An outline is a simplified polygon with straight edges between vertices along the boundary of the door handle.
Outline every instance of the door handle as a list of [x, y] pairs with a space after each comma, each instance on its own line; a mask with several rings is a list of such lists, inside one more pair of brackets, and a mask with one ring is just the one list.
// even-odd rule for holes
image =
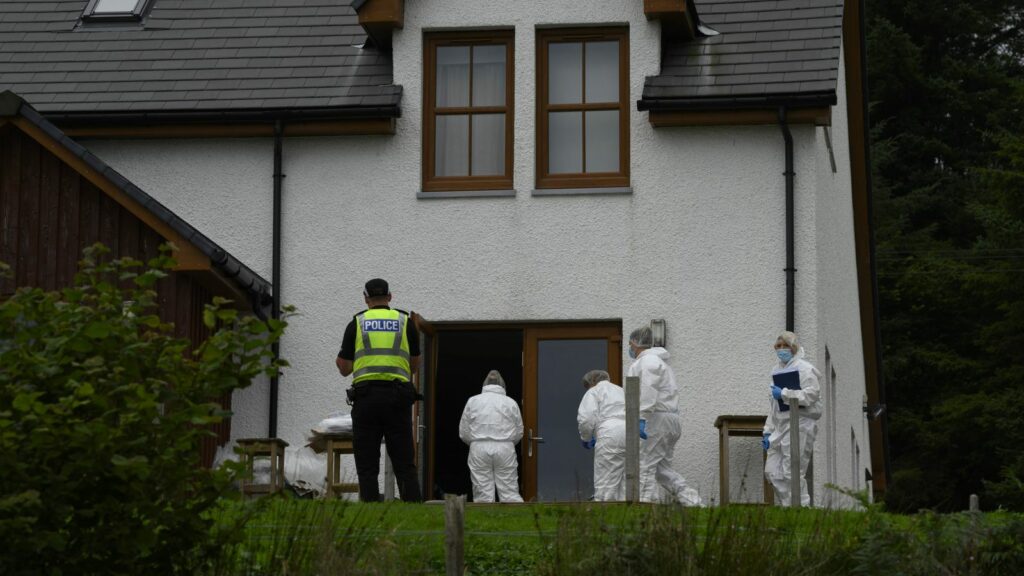
[[533, 445], [535, 442], [539, 443], [543, 443], [545, 442], [543, 438], [538, 436], [534, 437], [532, 433], [532, 428], [528, 428], [527, 457], [533, 457]]

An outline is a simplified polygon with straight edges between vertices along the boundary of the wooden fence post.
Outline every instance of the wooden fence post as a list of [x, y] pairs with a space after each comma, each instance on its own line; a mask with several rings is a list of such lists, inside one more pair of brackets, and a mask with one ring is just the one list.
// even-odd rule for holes
[[801, 504], [801, 484], [802, 478], [800, 456], [799, 417], [799, 401], [795, 398], [791, 398], [788, 402], [790, 409], [790, 443], [791, 467], [790, 471], [791, 493], [791, 506], [794, 508], [799, 508]]
[[626, 483], [626, 499], [630, 502], [640, 502], [640, 496], [639, 427], [639, 402], [640, 380], [638, 376], [626, 377], [625, 386], [626, 440], [626, 467], [625, 471]]
[[464, 571], [464, 515], [465, 495], [445, 494], [445, 542], [446, 576], [462, 576]]

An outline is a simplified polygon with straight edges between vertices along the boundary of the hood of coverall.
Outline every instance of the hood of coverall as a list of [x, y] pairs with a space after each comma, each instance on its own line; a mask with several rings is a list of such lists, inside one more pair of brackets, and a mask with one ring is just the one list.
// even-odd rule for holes
[[667, 362], [670, 357], [670, 353], [666, 349], [662, 347], [653, 347], [641, 352], [638, 356], [638, 358], [645, 355], [653, 355], [658, 357]]
[[482, 388], [482, 393], [489, 393], [498, 394], [504, 396], [506, 395], [506, 391], [502, 386], [494, 384], [485, 384]]

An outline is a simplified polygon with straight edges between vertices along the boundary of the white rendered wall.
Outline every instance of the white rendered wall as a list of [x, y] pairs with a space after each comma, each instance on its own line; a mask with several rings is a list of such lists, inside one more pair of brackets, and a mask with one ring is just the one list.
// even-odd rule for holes
[[[855, 473], [860, 480], [860, 488], [864, 489], [863, 468], [870, 468], [869, 444], [867, 423], [861, 408], [865, 390], [863, 346], [859, 310], [859, 294], [856, 270], [852, 192], [844, 58], [840, 58], [837, 105], [833, 109], [831, 139], [837, 170], [832, 173], [824, 130], [819, 129], [816, 134], [818, 226], [816, 238], [819, 275], [818, 280], [818, 316], [820, 320], [813, 363], [823, 372], [823, 387], [829, 376], [826, 372], [825, 346], [827, 346], [836, 372], [836, 475], [833, 481], [838, 486], [849, 489], [854, 487], [851, 480]], [[827, 480], [827, 415], [821, 418], [815, 450], [816, 504], [823, 505], [845, 506], [853, 504], [851, 500], [825, 487]], [[852, 470], [850, 434], [851, 427], [855, 432], [862, 453], [860, 470]]]
[[[363, 307], [361, 288], [366, 279], [380, 275], [390, 281], [396, 306], [438, 321], [477, 320], [499, 321], [621, 319], [625, 333], [657, 317], [666, 319], [672, 363], [682, 387], [680, 402], [685, 431], [675, 453], [676, 466], [708, 501], [718, 501], [718, 443], [714, 420], [720, 414], [764, 414], [773, 341], [785, 322], [785, 204], [783, 140], [778, 126], [653, 129], [634, 103], [640, 98], [644, 77], [659, 72], [659, 27], [643, 18], [641, 2], [547, 0], [543, 1], [411, 0], [406, 3], [406, 27], [394, 34], [394, 81], [405, 89], [396, 135], [285, 139], [281, 301], [298, 306], [300, 316], [292, 320], [280, 352], [292, 365], [281, 378], [278, 435], [293, 445], [302, 444], [310, 427], [331, 411], [346, 410], [342, 392], [349, 382], [338, 375], [334, 362], [346, 322]], [[628, 24], [630, 41], [631, 196], [533, 197], [535, 126], [535, 26]], [[424, 30], [497, 27], [515, 26], [515, 70], [514, 197], [419, 200], [422, 114], [422, 40]], [[99, 156], [269, 279], [272, 147], [269, 139], [87, 143]], [[818, 155], [819, 139], [813, 127], [795, 127], [797, 242], [797, 328], [814, 354], [824, 350], [819, 304], [821, 256], [817, 253]], [[265, 391], [256, 388], [235, 394], [233, 437], [266, 427]], [[844, 379], [852, 383], [855, 377], [852, 358], [843, 360]]]
[[222, 140], [135, 140], [128, 142], [85, 140], [80, 142], [97, 156], [264, 278], [270, 280], [272, 237], [269, 226], [272, 216], [273, 143], [266, 139], [226, 139]]

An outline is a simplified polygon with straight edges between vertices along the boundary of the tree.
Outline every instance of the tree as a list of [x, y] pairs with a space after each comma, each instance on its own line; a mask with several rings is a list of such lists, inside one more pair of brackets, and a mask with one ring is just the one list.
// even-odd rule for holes
[[964, 510], [970, 493], [982, 493], [982, 505], [1020, 508], [1024, 501], [1005, 497], [1004, 482], [1012, 482], [1014, 466], [1024, 475], [1019, 446], [1024, 445], [1019, 415], [1024, 412], [1024, 331], [1024, 240], [1021, 203], [1024, 161], [1021, 73], [1024, 69], [1024, 4], [1018, 0], [944, 0], [892, 2], [868, 0], [868, 43], [875, 219], [884, 367], [890, 413], [890, 440], [894, 479], [885, 500], [895, 510], [912, 511], [921, 508]]
[[249, 384], [256, 375], [273, 373], [286, 363], [274, 360], [269, 347], [281, 337], [285, 322], [240, 315], [221, 298], [205, 308], [203, 322], [215, 333], [194, 350], [156, 315], [156, 282], [174, 266], [168, 248], [144, 270], [139, 262], [128, 258], [110, 261], [103, 246], [88, 248], [74, 286], [55, 293], [24, 287], [0, 305], [0, 487], [0, 574], [156, 574], [193, 573], [219, 537], [208, 513], [228, 489], [237, 469], [204, 469], [199, 462], [199, 441], [209, 433], [207, 425], [230, 416], [211, 400]]

